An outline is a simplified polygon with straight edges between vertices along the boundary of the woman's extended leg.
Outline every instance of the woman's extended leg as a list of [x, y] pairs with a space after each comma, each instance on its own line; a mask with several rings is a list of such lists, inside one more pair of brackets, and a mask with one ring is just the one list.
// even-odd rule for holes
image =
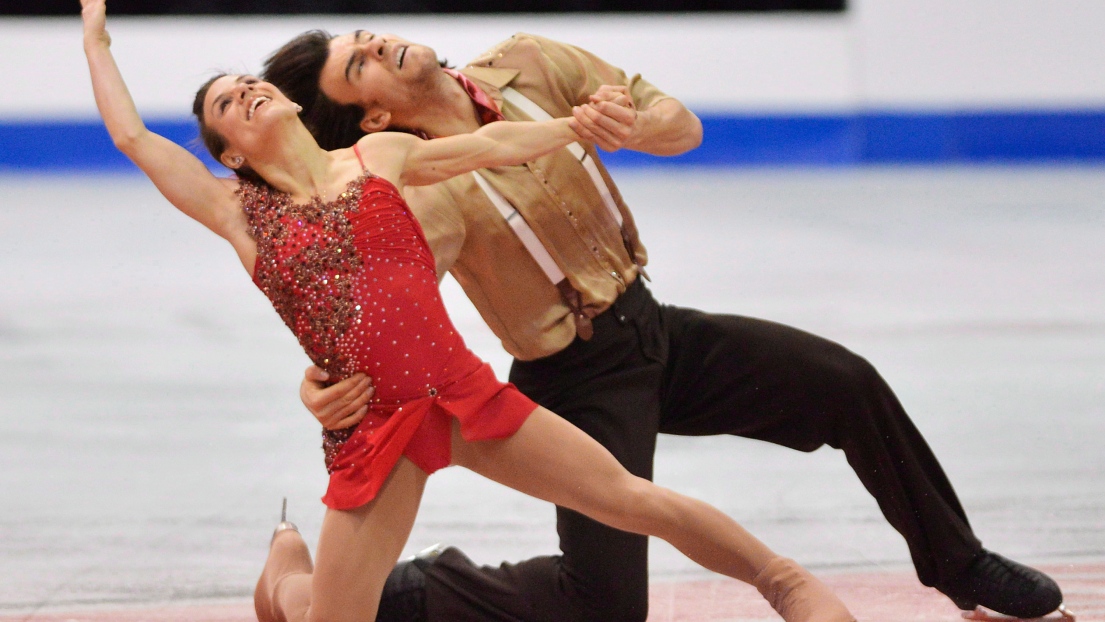
[[776, 555], [773, 551], [716, 508], [631, 475], [597, 442], [547, 409], [538, 408], [511, 438], [492, 441], [466, 442], [455, 424], [453, 436], [453, 462], [527, 494], [579, 512], [621, 530], [663, 538], [703, 567], [757, 586], [786, 620], [853, 620], [846, 608], [826, 587], [795, 564]]
[[383, 584], [405, 545], [416, 516], [427, 476], [406, 458], [401, 458], [373, 501], [356, 509], [344, 511], [328, 510], [323, 522], [313, 572], [305, 544], [297, 532], [285, 531], [277, 533], [255, 594], [255, 605], [260, 622], [298, 622], [318, 620], [329, 622], [361, 622], [375, 619]]

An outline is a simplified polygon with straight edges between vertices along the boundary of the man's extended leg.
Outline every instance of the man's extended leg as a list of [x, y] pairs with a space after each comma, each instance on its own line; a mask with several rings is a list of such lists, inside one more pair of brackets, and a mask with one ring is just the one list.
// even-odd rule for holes
[[[708, 314], [688, 309], [663, 307], [664, 326], [670, 338], [670, 356], [663, 400], [661, 432], [688, 435], [736, 434], [810, 452], [824, 444], [844, 450], [846, 458], [894, 528], [905, 537], [921, 583], [940, 589], [963, 607], [980, 604], [1010, 613], [1043, 615], [1057, 607], [1061, 599], [1057, 586], [1042, 574], [985, 552], [972, 531], [965, 513], [937, 459], [888, 386], [868, 362], [835, 343], [783, 325], [744, 317]], [[989, 586], [976, 582], [979, 574], [995, 574]], [[981, 560], [998, 563], [988, 569], [978, 567]]]

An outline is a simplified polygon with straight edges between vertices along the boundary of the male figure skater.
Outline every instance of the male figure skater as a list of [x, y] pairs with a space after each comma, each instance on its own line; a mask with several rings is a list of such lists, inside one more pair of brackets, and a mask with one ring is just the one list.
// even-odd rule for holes
[[[362, 133], [399, 129], [430, 137], [469, 132], [494, 119], [521, 120], [572, 115], [572, 105], [591, 103], [575, 116], [580, 132], [592, 142], [575, 151], [565, 149], [523, 166], [486, 170], [409, 193], [407, 199], [420, 220], [436, 258], [439, 276], [451, 271], [514, 360], [510, 378], [525, 394], [568, 419], [603, 444], [633, 473], [651, 479], [656, 433], [691, 435], [734, 434], [810, 452], [825, 444], [839, 449], [907, 543], [921, 583], [938, 588], [964, 610], [980, 605], [1017, 617], [1043, 616], [1062, 604], [1060, 588], [1046, 575], [983, 549], [939, 463], [887, 385], [868, 362], [834, 342], [773, 322], [658, 304], [642, 281], [647, 257], [630, 213], [594, 148], [626, 148], [658, 155], [676, 155], [697, 147], [703, 134], [699, 120], [683, 105], [638, 76], [630, 76], [587, 51], [538, 36], [519, 34], [496, 46], [459, 71], [443, 68], [432, 49], [393, 36], [359, 31], [335, 37], [314, 30], [291, 41], [267, 61], [264, 76], [305, 108], [302, 116], [325, 149], [351, 145]], [[556, 509], [562, 554], [494, 567], [477, 567], [455, 548], [396, 566], [377, 620], [644, 621], [647, 616], [647, 538], [612, 530], [563, 508]], [[351, 426], [361, 419], [371, 396], [371, 379], [357, 376], [327, 388], [321, 370], [309, 369], [300, 391], [306, 404], [327, 429]]]

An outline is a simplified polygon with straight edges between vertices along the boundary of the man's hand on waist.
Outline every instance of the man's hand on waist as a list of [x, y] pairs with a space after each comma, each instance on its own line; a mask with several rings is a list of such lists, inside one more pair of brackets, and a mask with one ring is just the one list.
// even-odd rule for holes
[[368, 404], [374, 393], [374, 387], [370, 378], [361, 372], [332, 385], [328, 384], [329, 374], [317, 366], [312, 365], [306, 369], [300, 389], [301, 401], [322, 425], [325, 429], [332, 430], [349, 428], [359, 423], [368, 411]]

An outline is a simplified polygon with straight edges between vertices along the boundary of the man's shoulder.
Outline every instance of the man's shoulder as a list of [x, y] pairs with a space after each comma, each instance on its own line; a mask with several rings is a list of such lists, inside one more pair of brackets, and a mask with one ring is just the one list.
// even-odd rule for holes
[[539, 58], [554, 50], [571, 47], [564, 43], [538, 35], [522, 32], [518, 32], [507, 39], [493, 46], [470, 62], [469, 66], [495, 66], [497, 62], [505, 62], [502, 60], [516, 57], [527, 57]]
[[550, 66], [555, 63], [546, 51], [551, 40], [539, 36], [526, 33], [518, 33], [510, 38], [492, 47], [474, 59], [461, 70], [467, 76], [495, 89], [500, 89], [512, 84], [519, 75], [528, 76], [523, 81], [531, 81], [536, 77], [548, 75]]

